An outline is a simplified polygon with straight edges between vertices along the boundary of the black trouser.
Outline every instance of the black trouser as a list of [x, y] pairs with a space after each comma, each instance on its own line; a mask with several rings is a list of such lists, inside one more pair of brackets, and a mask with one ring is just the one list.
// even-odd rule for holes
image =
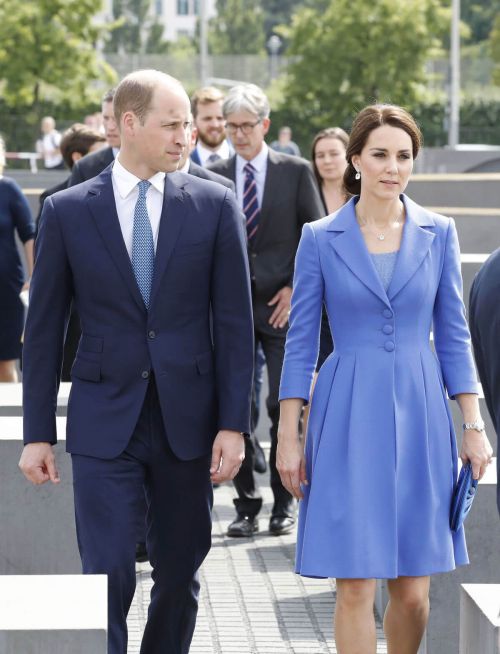
[[[271, 445], [269, 466], [270, 470], [271, 488], [274, 496], [273, 515], [287, 515], [292, 511], [293, 498], [283, 486], [276, 468], [277, 433], [279, 418], [279, 389], [287, 329], [275, 329], [267, 323], [274, 308], [268, 307], [266, 302], [254, 301], [254, 317], [255, 339], [256, 346], [260, 343], [263, 349], [265, 357], [268, 377], [269, 395], [266, 401], [267, 411], [271, 422], [270, 435]], [[233, 481], [239, 497], [234, 501], [238, 513], [253, 516], [257, 515], [261, 508], [262, 500], [256, 486], [253, 467], [254, 459], [254, 448], [252, 439], [245, 439], [245, 459], [238, 474]]]

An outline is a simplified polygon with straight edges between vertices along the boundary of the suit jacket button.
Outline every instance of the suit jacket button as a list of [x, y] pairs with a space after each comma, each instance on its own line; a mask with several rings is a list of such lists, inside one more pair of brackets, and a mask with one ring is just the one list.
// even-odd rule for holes
[[148, 336], [150, 339], [154, 339], [156, 336], [156, 334], [154, 330], [151, 330], [148, 332]]
[[143, 379], [148, 379], [150, 375], [150, 372], [146, 370], [142, 371], [141, 375]]
[[388, 335], [393, 333], [393, 326], [389, 324], [385, 324], [382, 329], [383, 333]]
[[390, 340], [385, 342], [384, 347], [387, 352], [391, 352], [394, 351], [395, 347], [395, 343], [392, 341]]
[[393, 317], [393, 313], [390, 309], [386, 308], [382, 311], [382, 315], [386, 318], [391, 318]]

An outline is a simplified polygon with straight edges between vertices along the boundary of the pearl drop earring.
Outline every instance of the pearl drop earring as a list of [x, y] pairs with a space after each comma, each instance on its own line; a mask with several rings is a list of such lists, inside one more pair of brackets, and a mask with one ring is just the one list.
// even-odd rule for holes
[[355, 178], [356, 180], [360, 180], [361, 176], [360, 172], [358, 171], [356, 171]]

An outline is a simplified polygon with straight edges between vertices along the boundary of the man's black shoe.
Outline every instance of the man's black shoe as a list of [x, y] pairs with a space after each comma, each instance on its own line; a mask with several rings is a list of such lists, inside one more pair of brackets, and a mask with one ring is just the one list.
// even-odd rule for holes
[[294, 530], [295, 524], [295, 518], [290, 516], [282, 515], [277, 515], [271, 517], [269, 525], [269, 530], [271, 534], [276, 536], [289, 533]]
[[258, 440], [255, 436], [253, 440], [254, 448], [254, 458], [253, 467], [254, 471], [261, 474], [265, 473], [267, 469], [267, 465], [265, 453]]
[[136, 544], [136, 552], [135, 559], [137, 563], [141, 563], [149, 561], [148, 553], [146, 548], [146, 544], [144, 542], [140, 542]]
[[229, 525], [227, 533], [228, 537], [249, 537], [259, 530], [258, 519], [254, 516], [242, 515], [237, 515], [236, 519]]

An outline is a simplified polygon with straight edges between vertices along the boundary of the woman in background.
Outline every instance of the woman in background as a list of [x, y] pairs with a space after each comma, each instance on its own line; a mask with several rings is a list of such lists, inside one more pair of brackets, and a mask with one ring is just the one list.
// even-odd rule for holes
[[322, 130], [315, 136], [312, 145], [311, 159], [314, 173], [318, 186], [325, 210], [325, 215], [331, 214], [341, 207], [349, 198], [343, 184], [343, 176], [347, 166], [346, 151], [349, 137], [345, 131], [338, 127], [331, 127]]
[[[16, 362], [21, 356], [21, 341], [24, 324], [24, 306], [19, 295], [21, 291], [29, 288], [29, 281], [33, 268], [33, 250], [35, 227], [28, 203], [17, 183], [12, 179], [2, 176], [5, 165], [5, 142], [0, 137], [0, 382], [17, 382]], [[29, 280], [25, 281], [23, 268], [15, 238], [16, 231], [23, 244]]]

